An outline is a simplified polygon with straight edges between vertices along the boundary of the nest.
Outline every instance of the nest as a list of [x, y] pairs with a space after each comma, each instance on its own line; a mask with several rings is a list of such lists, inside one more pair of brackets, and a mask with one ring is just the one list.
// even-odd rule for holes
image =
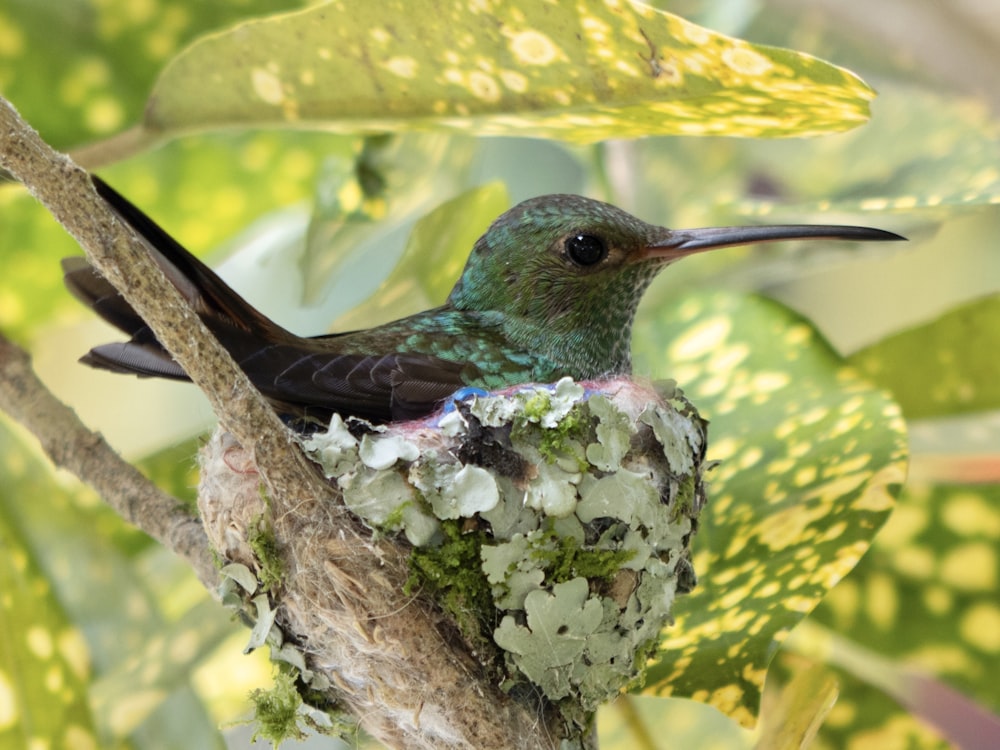
[[328, 430], [304, 439], [304, 448], [341, 492], [343, 504], [270, 500], [262, 495], [251, 454], [218, 433], [203, 452], [199, 505], [209, 536], [221, 558], [247, 567], [268, 591], [256, 606], [275, 618], [271, 645], [295, 653], [305, 694], [335, 696], [378, 738], [409, 747], [551, 747], [560, 738], [582, 748], [590, 741], [594, 709], [642, 680], [644, 666], [669, 622], [673, 599], [695, 585], [688, 550], [705, 497], [701, 479], [705, 446], [705, 424], [679, 391], [669, 388], [659, 395], [626, 379], [582, 385], [567, 379], [553, 386], [527, 386], [495, 394], [476, 393], [425, 420], [380, 427], [335, 417]]

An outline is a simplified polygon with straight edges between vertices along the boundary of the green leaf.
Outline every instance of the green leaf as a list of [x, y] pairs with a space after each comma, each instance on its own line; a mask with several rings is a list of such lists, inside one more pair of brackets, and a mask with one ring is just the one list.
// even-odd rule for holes
[[[152, 153], [101, 172], [102, 176], [192, 251], [201, 256], [248, 228], [255, 220], [286, 206], [311, 199], [317, 172], [325, 157], [351, 153], [355, 140], [323, 133], [261, 132], [194, 137], [171, 143]], [[0, 186], [0, 259], [5, 273], [0, 274], [0, 323], [7, 334], [24, 340], [53, 318], [93, 318], [64, 290], [58, 268], [59, 258], [81, 253], [79, 247], [32, 197], [15, 185]], [[65, 375], [69, 356], [56, 369]], [[294, 268], [291, 258], [285, 267]], [[274, 273], [268, 279], [274, 285]], [[297, 284], [295, 293], [302, 297]]]
[[207, 713], [207, 707], [198, 694], [189, 689], [179, 689], [165, 696], [162, 700], [128, 739], [131, 745], [140, 750], [159, 750], [163, 748], [201, 748], [205, 750], [228, 750], [228, 745], [220, 731], [219, 722]]
[[409, 237], [403, 256], [376, 292], [366, 301], [337, 320], [333, 327], [337, 330], [350, 330], [369, 326], [441, 304], [461, 273], [472, 246], [493, 220], [509, 206], [506, 188], [500, 183], [490, 183], [465, 192], [455, 198], [440, 205], [417, 221]]
[[[39, 566], [15, 520], [6, 511], [8, 502], [31, 502], [28, 496], [21, 496], [6, 483], [0, 483], [0, 601], [0, 631], [3, 635], [0, 647], [0, 747], [97, 747], [97, 741], [87, 698], [86, 688], [90, 673], [89, 654], [80, 631], [73, 626], [52, 590], [50, 582]], [[12, 456], [6, 454], [2, 474], [10, 475]]]
[[24, 341], [35, 327], [52, 316], [79, 307], [64, 291], [61, 276], [57, 271], [60, 258], [79, 252], [78, 245], [27, 192], [10, 186], [0, 188], [0, 259], [3, 269], [0, 279], [0, 323], [6, 336]]
[[329, 281], [352, 273], [352, 266], [360, 265], [367, 269], [395, 267], [405, 231], [438, 202], [465, 186], [477, 149], [475, 139], [451, 137], [440, 132], [367, 138], [359, 153], [346, 157], [324, 159], [302, 262], [306, 301], [314, 301], [322, 293], [331, 293]]
[[[843, 670], [830, 666], [829, 655], [816, 653], [812, 655], [823, 662], [827, 672], [835, 676], [840, 688], [837, 701], [826, 720], [820, 727], [814, 748], [844, 748], [853, 746], [860, 737], [869, 741], [872, 747], [906, 748], [910, 750], [955, 750], [955, 746], [947, 742], [929, 725], [902, 708], [898, 702], [879, 689]], [[790, 664], [794, 673], [804, 659], [798, 652], [801, 632], [811, 630], [808, 619], [803, 627], [794, 631], [789, 644], [778, 653], [769, 673], [782, 674]]]
[[[910, 484], [903, 493], [893, 515], [876, 540], [871, 551], [852, 574], [839, 584], [809, 618], [886, 659], [929, 673], [976, 700], [995, 713], [1000, 713], [995, 679], [1000, 670], [1000, 551], [1000, 484], [939, 487]], [[852, 720], [835, 722], [821, 730], [831, 746], [840, 746], [850, 737], [864, 732], [888, 738], [905, 734], [933, 739], [910, 745], [914, 747], [940, 747], [937, 737], [906, 719], [904, 711], [879, 688], [860, 683], [850, 669], [841, 694], [840, 710]], [[903, 683], [901, 690], [916, 688]]]
[[[218, 732], [195, 697], [190, 684], [192, 664], [235, 627], [209, 598], [184, 563], [158, 546], [139, 544], [128, 538], [138, 534], [89, 492], [77, 487], [70, 490], [54, 485], [45, 465], [6, 427], [0, 433], [0, 533], [13, 528], [11, 549], [28, 551], [12, 557], [16, 569], [31, 570], [33, 591], [65, 626], [50, 632], [61, 659], [76, 658], [76, 679], [64, 674], [55, 692], [56, 676], [41, 675], [47, 691], [68, 707], [79, 701], [88, 707], [86, 727], [90, 727], [90, 698], [98, 695], [93, 716], [96, 745], [110, 746], [124, 736], [119, 732], [135, 730], [131, 738], [136, 749], [163, 747], [154, 736], [143, 738], [144, 720], [153, 716], [168, 699], [192, 709], [184, 717], [185, 746], [206, 746], [217, 741]], [[30, 644], [36, 629], [50, 623], [20, 616], [6, 621], [3, 639], [13, 644]], [[35, 710], [40, 706], [55, 717], [56, 708], [48, 708], [44, 695], [35, 695], [30, 682], [13, 683], [13, 704]], [[101, 701], [107, 686], [122, 685], [114, 676], [122, 673], [140, 676], [111, 701]], [[79, 665], [83, 650], [88, 650], [94, 674]], [[70, 638], [79, 631], [87, 644], [75, 644]], [[76, 724], [65, 714], [61, 732]], [[170, 609], [180, 609], [175, 622], [170, 616]], [[21, 563], [35, 560], [38, 567], [25, 567]], [[133, 656], [146, 648], [143, 661]], [[164, 591], [151, 590], [158, 583]], [[216, 614], [208, 618], [205, 608]]]
[[709, 479], [709, 501], [693, 551], [699, 583], [692, 595], [676, 601], [676, 625], [664, 631], [659, 660], [648, 673], [647, 691], [691, 697], [708, 702], [748, 726], [755, 720], [763, 679], [777, 642], [854, 566], [888, 516], [906, 466], [905, 430], [896, 405], [847, 367], [804, 320], [777, 304], [758, 297], [708, 293], [688, 296], [654, 311], [636, 330], [636, 345], [642, 356], [636, 370], [672, 375], [710, 423], [708, 457], [722, 462]]
[[151, 133], [171, 134], [196, 128], [275, 125], [334, 128], [344, 133], [441, 128], [488, 135], [517, 134], [583, 141], [657, 134], [706, 134], [756, 136], [797, 136], [844, 130], [866, 121], [873, 92], [853, 74], [804, 54], [734, 40], [637, 2], [567, 4], [398, 1], [357, 2], [334, 0], [301, 12], [269, 17], [200, 40], [171, 61], [160, 77], [149, 100], [144, 127]]
[[[124, 737], [133, 733], [173, 696], [185, 692], [193, 672], [235, 628], [230, 616], [212, 599], [206, 597], [190, 609], [177, 621], [148, 632], [144, 645], [129, 650], [128, 657], [94, 683], [91, 693], [94, 706], [113, 737]], [[196, 707], [201, 714], [201, 722], [205, 723], [204, 708], [197, 700], [187, 708], [192, 712]], [[211, 724], [202, 728], [211, 732]]]
[[958, 307], [930, 322], [895, 334], [852, 355], [848, 360], [873, 381], [891, 390], [909, 419], [915, 419], [989, 410], [1000, 408], [1000, 324], [1000, 295], [993, 295]]
[[770, 681], [764, 697], [765, 702], [759, 736], [754, 750], [804, 750], [810, 746], [817, 732], [837, 700], [838, 692], [837, 681], [829, 671], [818, 664], [795, 671], [793, 676], [788, 682], [772, 692]]
[[118, 131], [126, 125], [140, 119], [150, 87], [166, 60], [199, 35], [256, 15], [301, 7], [303, 0], [217, 0], [205, 3], [189, 3], [125, 0], [77, 0], [68, 4], [65, 0], [13, 0], [0, 6], [0, 90], [47, 139], [58, 147], [66, 147]]
[[[989, 238], [997, 232], [991, 207], [1000, 203], [1000, 128], [987, 110], [971, 102], [916, 87], [884, 86], [877, 101], [877, 114], [865, 127], [819, 139], [649, 139], [603, 146], [609, 169], [634, 172], [621, 194], [635, 214], [675, 228], [753, 223], [839, 223], [864, 224], [900, 232], [912, 242], [869, 244], [818, 242], [779, 243], [704, 255], [676, 265], [650, 291], [647, 300], [695, 285], [764, 290], [817, 320], [838, 346], [846, 339], [873, 341], [867, 320], [912, 315], [955, 304], [957, 294], [968, 298], [995, 291], [998, 268]], [[858, 316], [856, 299], [866, 295], [879, 295]], [[970, 217], [968, 227], [953, 221], [959, 216]], [[844, 282], [852, 282], [854, 293], [843, 292]], [[940, 224], [948, 229], [931, 237]]]
[[196, 489], [198, 482], [198, 474], [196, 458], [200, 443], [198, 439], [191, 439], [168, 447], [144, 458], [136, 464], [140, 469], [157, 487], [190, 504], [193, 513], [195, 511]]
[[978, 102], [956, 98], [915, 86], [895, 86], [878, 97], [878, 114], [864, 128], [825, 139], [821, 146], [792, 141], [762, 144], [749, 155], [748, 169], [763, 190], [734, 207], [745, 215], [780, 217], [787, 211], [800, 215], [807, 207], [819, 212], [842, 211], [876, 213], [897, 212], [903, 221], [926, 221], [929, 216], [944, 217], [957, 208], [1000, 203], [1000, 173], [995, 166], [1000, 160], [1000, 124]]
[[603, 705], [598, 712], [598, 725], [601, 747], [637, 750], [675, 750], [679, 748], [712, 748], [716, 750], [751, 750], [753, 733], [742, 728], [709, 706], [682, 699], [625, 694], [610, 704]]
[[[810, 620], [793, 633], [786, 646], [789, 652], [798, 652], [836, 666], [847, 673], [879, 689], [953, 742], [958, 748], [995, 747], [1000, 743], [1000, 718], [978, 703], [942, 681], [928, 674], [925, 669], [913, 667], [885, 657], [874, 651], [824, 628]], [[871, 728], [853, 727], [856, 735]]]

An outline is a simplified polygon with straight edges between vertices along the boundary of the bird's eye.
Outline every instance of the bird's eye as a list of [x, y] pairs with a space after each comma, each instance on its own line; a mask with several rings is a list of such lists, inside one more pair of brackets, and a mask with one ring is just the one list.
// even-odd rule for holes
[[568, 237], [565, 241], [565, 249], [571, 260], [581, 266], [592, 266], [606, 258], [608, 251], [605, 241], [597, 236], [585, 234], [576, 234]]

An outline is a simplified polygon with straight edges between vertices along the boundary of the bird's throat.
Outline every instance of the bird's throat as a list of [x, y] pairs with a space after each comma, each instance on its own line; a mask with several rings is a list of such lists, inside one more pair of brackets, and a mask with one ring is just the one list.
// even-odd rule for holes
[[568, 375], [576, 379], [592, 379], [604, 376], [629, 374], [631, 370], [631, 343], [632, 315], [609, 315], [603, 310], [597, 317], [566, 314], [541, 321], [534, 317], [508, 316], [504, 323], [505, 338], [519, 350], [533, 353], [554, 364], [554, 377]]

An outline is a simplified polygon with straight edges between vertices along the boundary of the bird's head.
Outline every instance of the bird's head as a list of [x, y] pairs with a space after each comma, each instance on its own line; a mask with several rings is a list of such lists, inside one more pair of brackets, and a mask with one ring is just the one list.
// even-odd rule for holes
[[628, 303], [623, 297], [639, 296], [658, 269], [670, 261], [647, 251], [667, 237], [669, 230], [646, 223], [612, 205], [574, 195], [548, 195], [524, 201], [499, 217], [476, 243], [464, 270], [449, 299], [452, 305], [461, 309], [536, 316], [541, 322], [554, 323], [570, 312], [599, 300], [601, 305]]
[[[859, 227], [804, 225], [753, 226], [676, 230], [649, 224], [609, 204], [579, 196], [558, 194], [528, 199], [501, 215], [475, 244], [462, 275], [447, 300], [452, 307], [469, 311], [498, 313], [503, 317], [510, 336], [526, 347], [555, 347], [557, 359], [580, 356], [604, 373], [614, 370], [627, 371], [631, 326], [640, 298], [660, 269], [687, 255], [721, 247], [767, 241], [823, 238], [861, 240], [901, 239], [897, 234]], [[610, 357], [610, 370], [597, 361]]]

